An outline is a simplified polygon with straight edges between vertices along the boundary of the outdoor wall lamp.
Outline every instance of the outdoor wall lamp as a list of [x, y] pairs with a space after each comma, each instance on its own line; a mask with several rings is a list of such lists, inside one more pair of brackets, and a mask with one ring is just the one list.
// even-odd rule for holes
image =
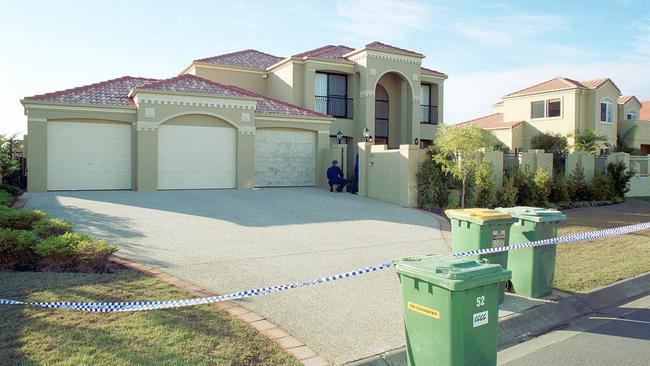
[[343, 133], [340, 130], [336, 133], [336, 138], [338, 139], [338, 143], [340, 146], [342, 138], [343, 137]]
[[418, 139], [417, 136], [414, 140], [414, 144], [416, 145], [420, 145], [419, 137]]
[[370, 131], [367, 127], [365, 128], [364, 128], [363, 132], [363, 136], [365, 140], [365, 142], [368, 142], [370, 137]]

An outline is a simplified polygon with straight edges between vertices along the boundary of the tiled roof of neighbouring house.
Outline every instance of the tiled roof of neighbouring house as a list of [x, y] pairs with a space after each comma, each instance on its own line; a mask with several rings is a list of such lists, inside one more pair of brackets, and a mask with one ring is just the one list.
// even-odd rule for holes
[[251, 68], [263, 70], [284, 59], [284, 57], [276, 56], [252, 49], [239, 51], [195, 60], [196, 62], [200, 62], [233, 66], [238, 67]]
[[133, 103], [132, 99], [128, 97], [129, 91], [133, 88], [155, 81], [155, 79], [137, 77], [125, 76], [118, 78], [65, 90], [27, 97], [23, 100], [47, 101], [61, 103], [89, 104], [100, 105], [128, 105]]
[[304, 58], [305, 57], [321, 58], [328, 59], [344, 59], [343, 55], [344, 55], [354, 50], [353, 48], [347, 46], [341, 45], [328, 45], [321, 47], [307, 51], [294, 55], [294, 57]]
[[625, 104], [632, 100], [636, 100], [640, 103], [641, 103], [636, 97], [636, 96], [631, 95], [633, 96], [622, 96], [618, 98], [617, 103], [620, 104]]
[[557, 77], [538, 84], [522, 89], [506, 95], [503, 97], [508, 97], [528, 95], [537, 93], [554, 91], [567, 90], [579, 88], [584, 87], [580, 82], [570, 79], [562, 77]]
[[640, 109], [639, 119], [642, 120], [646, 121], [650, 121], [650, 100], [646, 100], [641, 102], [642, 106], [641, 111]]
[[524, 121], [519, 121], [503, 122], [503, 113], [495, 113], [490, 115], [489, 115], [457, 124], [458, 126], [467, 125], [471, 124], [481, 128], [487, 129], [510, 128], [517, 126], [524, 123]]
[[185, 74], [172, 78], [158, 81], [141, 86], [137, 89], [144, 90], [157, 90], [187, 94], [217, 95], [222, 96], [235, 96], [257, 98], [256, 113], [273, 115], [307, 117], [331, 118], [330, 116], [320, 113], [273, 98], [231, 85], [226, 85], [218, 83], [189, 74]]

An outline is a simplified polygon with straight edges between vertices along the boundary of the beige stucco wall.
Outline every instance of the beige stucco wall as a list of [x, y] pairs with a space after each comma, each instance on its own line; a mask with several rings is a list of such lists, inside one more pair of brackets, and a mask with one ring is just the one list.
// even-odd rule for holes
[[594, 156], [588, 153], [579, 151], [581, 152], [574, 152], [568, 155], [565, 161], [566, 166], [565, 173], [565, 177], [569, 180], [572, 173], [578, 162], [582, 163], [585, 179], [589, 183], [594, 178], [595, 164]]
[[[521, 148], [528, 149], [531, 147], [530, 142], [533, 137], [538, 134], [547, 132], [558, 133], [564, 136], [574, 133], [576, 126], [576, 117], [578, 113], [576, 103], [577, 99], [576, 94], [576, 90], [563, 91], [539, 94], [516, 97], [505, 98], [503, 107], [504, 121], [527, 121], [523, 127], [523, 139]], [[557, 98], [561, 99], [561, 104], [562, 108], [560, 117], [541, 118], [531, 119], [531, 103], [537, 101], [544, 101]], [[570, 144], [572, 144], [572, 139], [568, 139]]]
[[487, 151], [483, 153], [483, 159], [491, 164], [493, 168], [493, 177], [495, 184], [496, 189], [501, 189], [503, 185], [503, 179], [504, 173], [503, 169], [504, 161], [503, 152], [499, 151]]
[[619, 121], [617, 127], [619, 132], [632, 128], [636, 129], [632, 132], [632, 138], [629, 139], [631, 147], [638, 149], [643, 145], [650, 145], [650, 121]]
[[264, 71], [230, 68], [206, 64], [195, 64], [194, 67], [188, 69], [186, 73], [192, 74], [218, 83], [237, 86], [262, 94], [266, 93], [267, 85], [267, 81], [264, 77], [265, 73]]
[[500, 129], [489, 129], [494, 135], [496, 138], [498, 140], [506, 146], [511, 150], [515, 149], [514, 148], [513, 143], [513, 132], [511, 128], [504, 128]]

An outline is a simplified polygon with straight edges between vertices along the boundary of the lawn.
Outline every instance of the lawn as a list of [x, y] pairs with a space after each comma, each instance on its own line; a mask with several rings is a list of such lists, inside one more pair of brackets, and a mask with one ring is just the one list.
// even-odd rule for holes
[[[650, 230], [645, 230], [640, 232], [603, 239], [559, 245], [557, 249], [557, 257], [554, 287], [562, 290], [576, 292], [585, 292], [595, 288], [650, 271]], [[650, 221], [650, 198], [636, 199], [630, 198], [621, 204], [591, 208], [572, 209], [564, 211], [568, 217], [567, 221], [562, 223], [558, 235], [564, 235], [581, 232], [615, 227]]]
[[[211, 305], [203, 305], [195, 307], [144, 312], [104, 314], [7, 306], [0, 307], [0, 365], [60, 364], [65, 365], [168, 365], [197, 364], [224, 365], [301, 365], [298, 361], [260, 334], [257, 330]], [[192, 296], [181, 290], [152, 277], [131, 270], [119, 268], [110, 274], [40, 273], [0, 272], [0, 297], [38, 301], [98, 301], [155, 300], [188, 298]]]

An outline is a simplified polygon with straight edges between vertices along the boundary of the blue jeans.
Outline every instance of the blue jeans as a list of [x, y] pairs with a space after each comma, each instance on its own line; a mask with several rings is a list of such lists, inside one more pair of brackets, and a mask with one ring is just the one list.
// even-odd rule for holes
[[342, 192], [348, 182], [347, 179], [338, 177], [337, 178], [330, 180], [329, 179], [329, 183], [331, 190], [332, 191], [335, 185], [338, 185], [337, 190], [338, 192]]

